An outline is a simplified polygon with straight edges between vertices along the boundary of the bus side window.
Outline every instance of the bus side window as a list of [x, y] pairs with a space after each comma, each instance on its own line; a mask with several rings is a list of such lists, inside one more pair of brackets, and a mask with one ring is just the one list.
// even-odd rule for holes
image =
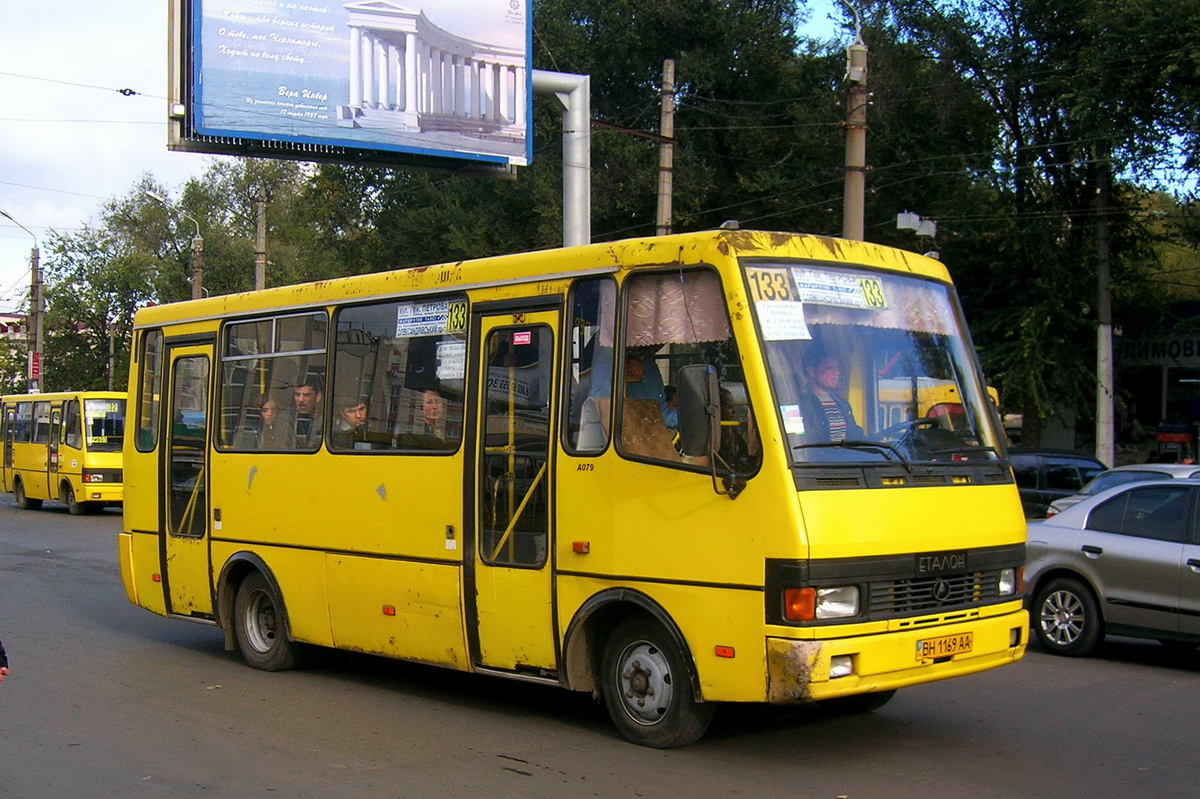
[[603, 451], [608, 445], [610, 429], [609, 414], [613, 388], [612, 367], [614, 348], [616, 292], [615, 284], [610, 277], [580, 279], [573, 288], [571, 311], [572, 324], [567, 379], [563, 381], [566, 388], [566, 423], [563, 427], [564, 448], [579, 454], [595, 454]]
[[33, 443], [47, 443], [49, 439], [50, 421], [50, 402], [34, 402], [34, 426]]
[[707, 456], [683, 457], [676, 442], [679, 410], [666, 386], [674, 386], [679, 369], [690, 364], [707, 364], [716, 370], [722, 390], [721, 440], [715, 443], [719, 470], [748, 474], [757, 470], [761, 452], [719, 276], [709, 268], [692, 270], [636, 275], [626, 281], [624, 350], [621, 355], [621, 449], [626, 455], [682, 465], [709, 466]]
[[[416, 301], [390, 301], [343, 308], [335, 316], [334, 376], [330, 387], [333, 393], [331, 452], [348, 452], [365, 450], [447, 452], [457, 450], [463, 435], [463, 395], [465, 383], [467, 298], [462, 294]], [[355, 409], [365, 407], [364, 421]]]
[[148, 452], [156, 448], [163, 376], [163, 338], [161, 330], [148, 330], [142, 336], [141, 364], [140, 371], [142, 379], [139, 388], [136, 446], [138, 451]]
[[78, 400], [70, 400], [64, 404], [63, 421], [63, 442], [66, 446], [77, 449], [81, 448], [82, 443], [80, 406]]

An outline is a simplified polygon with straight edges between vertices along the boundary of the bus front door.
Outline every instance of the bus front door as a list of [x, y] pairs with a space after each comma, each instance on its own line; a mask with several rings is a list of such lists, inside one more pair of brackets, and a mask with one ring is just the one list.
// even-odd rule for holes
[[556, 637], [552, 591], [551, 527], [553, 499], [552, 462], [554, 387], [558, 311], [520, 312], [479, 314], [474, 327], [477, 337], [471, 369], [474, 448], [472, 457], [467, 458], [468, 479], [475, 489], [468, 535], [466, 594], [469, 644], [473, 663], [479, 667], [552, 677], [556, 669]]
[[207, 446], [209, 426], [209, 383], [212, 347], [188, 345], [170, 348], [167, 392], [170, 397], [171, 421], [165, 426], [164, 471], [160, 484], [162, 488], [162, 520], [165, 530], [162, 568], [164, 579], [168, 612], [175, 615], [209, 617], [213, 614], [210, 561], [207, 483]]

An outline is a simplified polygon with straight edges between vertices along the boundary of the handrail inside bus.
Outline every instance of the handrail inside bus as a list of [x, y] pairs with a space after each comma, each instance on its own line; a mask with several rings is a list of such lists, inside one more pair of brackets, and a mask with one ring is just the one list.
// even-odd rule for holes
[[[548, 464], [544, 461], [538, 471], [521, 501], [513, 514], [503, 535], [490, 555], [489, 560], [495, 561], [503, 547], [508, 541], [514, 531], [516, 524], [545, 474]], [[497, 479], [497, 485], [500, 479], [507, 475], [503, 475]], [[515, 485], [515, 477], [512, 481]]]

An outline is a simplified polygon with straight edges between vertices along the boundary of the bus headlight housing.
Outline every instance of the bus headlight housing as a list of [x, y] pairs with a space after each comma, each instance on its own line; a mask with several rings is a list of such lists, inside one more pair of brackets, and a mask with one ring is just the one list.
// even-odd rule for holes
[[857, 586], [841, 586], [828, 588], [818, 588], [816, 599], [816, 619], [832, 619], [852, 617], [859, 615], [859, 591]]
[[998, 594], [1001, 596], [1011, 596], [1017, 593], [1018, 587], [1018, 578], [1017, 574], [1018, 570], [1014, 567], [1008, 567], [999, 570], [998, 587]]

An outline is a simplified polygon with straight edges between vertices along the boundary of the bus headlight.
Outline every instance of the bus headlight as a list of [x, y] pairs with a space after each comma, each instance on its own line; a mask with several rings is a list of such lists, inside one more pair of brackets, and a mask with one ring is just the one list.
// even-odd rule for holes
[[784, 594], [784, 617], [787, 621], [798, 622], [853, 617], [859, 614], [859, 592], [857, 586], [840, 586], [842, 587], [803, 588], [785, 589]]
[[816, 593], [816, 619], [833, 619], [857, 616], [859, 612], [859, 589], [855, 586], [843, 586], [828, 588], [817, 588]]
[[1000, 570], [998, 582], [998, 592], [1000, 596], [1011, 596], [1017, 592], [1017, 569], [1014, 567], [1009, 567]]

